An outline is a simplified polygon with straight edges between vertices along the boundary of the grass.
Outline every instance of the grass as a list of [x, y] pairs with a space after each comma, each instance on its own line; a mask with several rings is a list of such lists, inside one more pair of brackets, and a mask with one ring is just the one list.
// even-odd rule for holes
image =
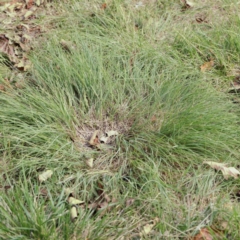
[[[235, 78], [234, 71], [239, 61], [239, 38], [238, 34], [239, 18], [234, 14], [237, 1], [220, 1], [217, 7], [215, 1], [184, 11], [178, 1], [152, 1], [136, 10], [133, 3], [126, 1], [109, 1], [105, 10], [100, 8], [102, 2], [96, 1], [90, 5], [86, 2], [70, 1], [59, 7], [66, 8], [65, 16], [53, 23], [58, 27], [36, 48], [31, 57], [33, 68], [25, 77], [22, 89], [6, 84], [6, 91], [0, 92], [0, 149], [1, 153], [0, 232], [0, 239], [139, 239], [141, 234], [143, 239], [191, 239], [201, 228], [208, 227], [215, 230], [211, 235], [222, 233], [222, 238], [238, 239], [240, 218], [238, 202], [231, 199], [239, 189], [239, 179], [225, 180], [221, 174], [204, 165], [204, 161], [228, 162], [232, 166], [238, 167], [240, 142], [239, 113], [227, 92], [229, 83]], [[112, 130], [118, 131], [119, 135], [111, 144], [111, 149], [98, 150], [86, 144], [95, 130], [107, 131]], [[79, 215], [75, 222], [71, 222], [68, 196], [64, 191], [71, 187], [75, 197], [85, 202], [78, 208]], [[52, 177], [43, 183], [38, 182], [38, 175], [48, 169], [53, 171]], [[199, 71], [201, 64], [214, 58], [215, 66], [207, 72]], [[149, 234], [143, 234], [144, 227], [156, 218], [160, 219]], [[195, 22], [195, 14], [206, 14], [208, 22], [199, 24]], [[88, 167], [85, 161], [90, 158], [94, 158], [93, 168]], [[68, 48], [60, 45], [61, 39], [68, 41]], [[90, 206], [98, 202], [98, 210]], [[228, 227], [222, 227], [227, 221]]]

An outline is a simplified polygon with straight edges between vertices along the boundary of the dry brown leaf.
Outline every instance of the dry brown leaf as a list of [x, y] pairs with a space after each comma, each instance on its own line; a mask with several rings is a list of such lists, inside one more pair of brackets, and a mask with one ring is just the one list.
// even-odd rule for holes
[[148, 224], [143, 227], [144, 234], [149, 234], [154, 226], [154, 224]]
[[104, 209], [108, 207], [108, 202], [105, 201], [98, 204], [98, 209]]
[[61, 45], [63, 49], [64, 49], [69, 52], [71, 52], [76, 49], [76, 47], [72, 42], [68, 41], [62, 39], [60, 42]]
[[207, 164], [213, 168], [217, 170], [221, 170], [223, 168], [227, 166], [227, 164], [225, 163], [221, 163], [210, 161], [206, 161], [202, 163]]
[[97, 145], [96, 144], [97, 149], [101, 151], [112, 152], [110, 151], [114, 148], [112, 146], [107, 144], [102, 143]]
[[0, 191], [5, 191], [6, 195], [8, 193], [8, 189], [9, 190], [14, 186], [6, 185], [4, 186], [0, 185]]
[[26, 8], [26, 9], [30, 9], [32, 6], [34, 2], [33, 0], [26, 0], [27, 5]]
[[211, 69], [214, 65], [214, 60], [210, 60], [209, 62], [205, 62], [200, 68], [202, 72], [204, 72]]
[[67, 196], [72, 196], [74, 192], [71, 188], [65, 188], [64, 191]]
[[98, 181], [97, 183], [97, 187], [96, 191], [99, 197], [102, 197], [104, 192], [104, 187], [102, 181]]
[[151, 118], [151, 122], [154, 123], [157, 121], [157, 118], [154, 114]]
[[143, 228], [143, 229], [140, 233], [139, 235], [141, 236], [148, 235], [156, 224], [159, 222], [159, 218], [156, 217], [152, 222], [153, 223], [146, 224]]
[[38, 178], [40, 182], [44, 182], [45, 181], [52, 176], [53, 172], [52, 170], [48, 170], [46, 171], [41, 174], [40, 174]]
[[15, 87], [19, 89], [24, 89], [25, 87], [25, 85], [24, 80], [20, 80], [15, 83]]
[[106, 132], [107, 137], [116, 136], [118, 135], [118, 132], [113, 130]]
[[126, 205], [127, 207], [131, 205], [135, 202], [135, 199], [134, 198], [130, 198], [126, 200]]
[[98, 133], [99, 135], [99, 130], [98, 130], [94, 131], [94, 132], [89, 142], [90, 145], [95, 146], [99, 144], [100, 143], [99, 140]]
[[86, 164], [91, 168], [93, 168], [93, 163], [94, 159], [92, 158], [86, 160]]
[[228, 229], [229, 225], [229, 222], [225, 221], [222, 221], [220, 224], [220, 225], [222, 229], [223, 230], [224, 230]]
[[229, 179], [227, 178], [231, 176], [234, 177], [236, 179], [239, 177], [240, 173], [236, 168], [232, 167], [226, 167], [221, 170], [225, 179]]
[[217, 170], [221, 170], [225, 179], [228, 179], [230, 177], [234, 177], [236, 180], [240, 174], [240, 172], [236, 169], [233, 167], [227, 167], [227, 164], [225, 163], [220, 163], [209, 161], [207, 161], [203, 163], [207, 164], [213, 168]]
[[5, 86], [1, 84], [0, 85], [0, 91], [5, 91]]
[[39, 192], [39, 196], [40, 195], [43, 197], [47, 198], [48, 196], [48, 192], [47, 188], [41, 188]]
[[97, 209], [98, 205], [98, 203], [96, 202], [92, 202], [94, 203], [91, 203], [87, 205], [88, 209], [94, 210]]
[[181, 1], [183, 4], [183, 10], [186, 10], [193, 7], [195, 4], [194, 2], [187, 0], [181, 0]]
[[99, 202], [97, 210], [101, 211], [100, 212], [100, 216], [99, 214], [100, 217], [105, 215], [106, 213], [110, 211], [111, 207], [109, 206], [108, 202], [105, 201], [100, 203]]
[[1, 52], [7, 55], [8, 58], [14, 63], [18, 62], [17, 61], [17, 58], [14, 51], [14, 47], [12, 43], [10, 42], [9, 38], [5, 37], [7, 36], [3, 34], [0, 34], [0, 52]]
[[76, 206], [72, 206], [70, 212], [72, 222], [73, 221], [76, 219], [78, 214], [77, 215], [77, 210]]
[[35, 3], [38, 7], [39, 6], [41, 5], [41, 1], [40, 0], [36, 0]]
[[104, 196], [103, 196], [107, 203], [108, 203], [112, 200], [111, 199], [108, 194], [104, 193]]
[[104, 2], [101, 6], [101, 9], [104, 10], [107, 8], [107, 4], [105, 3]]
[[213, 240], [213, 238], [210, 233], [208, 229], [207, 228], [204, 228], [200, 229], [199, 235], [198, 233], [193, 239], [194, 240]]
[[202, 14], [198, 14], [200, 15], [196, 16], [196, 18], [195, 18], [198, 23], [204, 23], [202, 22], [206, 23], [209, 22], [207, 20], [207, 16]]
[[140, 1], [136, 3], [135, 8], [145, 7], [143, 6], [145, 6], [142, 1]]
[[239, 81], [235, 81], [232, 83], [232, 87], [230, 88], [229, 88], [228, 92], [231, 93], [235, 93], [240, 91], [240, 82]]
[[188, 8], [189, 6], [189, 8], [194, 6], [195, 4], [195, 3], [191, 1], [185, 0], [185, 3]]
[[28, 19], [29, 17], [33, 15], [33, 11], [30, 10], [28, 11], [24, 14], [24, 19]]
[[68, 200], [69, 204], [72, 205], [78, 205], [84, 203], [84, 201], [79, 200], [73, 197], [69, 197]]
[[101, 144], [102, 143], [106, 143], [108, 139], [108, 137], [102, 136], [100, 139]]

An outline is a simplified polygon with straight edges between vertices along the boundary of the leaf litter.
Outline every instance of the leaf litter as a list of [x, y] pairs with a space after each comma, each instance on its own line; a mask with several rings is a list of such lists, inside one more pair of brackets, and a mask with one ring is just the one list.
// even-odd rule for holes
[[143, 226], [143, 228], [139, 235], [141, 237], [143, 237], [151, 233], [152, 230], [157, 223], [161, 221], [160, 220], [157, 216], [154, 220], [147, 224]]
[[38, 20], [41, 16], [41, 10], [47, 15], [48, 10], [47, 6], [52, 3], [50, 3], [46, 0], [16, 0], [0, 4], [0, 22], [3, 23], [0, 34], [0, 52], [4, 57], [6, 62], [11, 69], [27, 72], [31, 67], [31, 63], [28, 57], [29, 53], [33, 49], [35, 40], [42, 36], [43, 31], [43, 24], [41, 25], [34, 20]]
[[86, 160], [86, 164], [91, 168], [93, 168], [93, 163], [94, 159], [92, 158]]
[[68, 198], [68, 201], [70, 205], [76, 205], [84, 203], [84, 201], [79, 200], [71, 196], [71, 197]]
[[[76, 220], [79, 214], [79, 210], [77, 209], [81, 208], [84, 211], [92, 211], [93, 215], [98, 214], [99, 217], [103, 217], [105, 215], [110, 213], [113, 209], [117, 210], [119, 216], [123, 213], [125, 208], [129, 207], [134, 204], [135, 200], [136, 199], [130, 198], [128, 199], [124, 202], [120, 201], [116, 198], [110, 194], [106, 193], [102, 180], [101, 179], [96, 182], [96, 194], [94, 198], [88, 201], [84, 201], [80, 200], [76, 197], [75, 196], [73, 189], [69, 188], [65, 188], [64, 191], [67, 197], [67, 200], [71, 209], [69, 211], [72, 222]], [[139, 237], [140, 235], [142, 236], [148, 234], [151, 230], [156, 224], [159, 220], [157, 217], [156, 219], [155, 219], [144, 226], [142, 226], [142, 231], [138, 233]]]
[[202, 65], [201, 64], [200, 70], [201, 68], [201, 72], [204, 72], [208, 70], [212, 69], [212, 68], [214, 65], [214, 61], [212, 58], [210, 61], [206, 62]]
[[40, 174], [38, 178], [41, 183], [45, 181], [50, 178], [51, 178], [51, 177], [53, 173], [53, 171], [52, 170], [48, 170], [46, 171], [41, 174]]
[[202, 228], [201, 230], [200, 228], [200, 232], [192, 239], [195, 240], [213, 240], [213, 238], [208, 229], [206, 228]]
[[229, 179], [227, 178], [232, 177], [236, 179], [239, 177], [240, 173], [236, 168], [232, 167], [227, 167], [227, 164], [225, 163], [221, 163], [209, 161], [205, 161], [207, 162], [204, 162], [204, 164], [207, 164], [211, 167], [217, 170], [220, 170], [222, 173], [225, 179]]

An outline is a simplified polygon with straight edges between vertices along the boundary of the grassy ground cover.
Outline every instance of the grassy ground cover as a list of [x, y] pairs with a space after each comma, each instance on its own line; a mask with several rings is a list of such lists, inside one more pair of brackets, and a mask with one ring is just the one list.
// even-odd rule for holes
[[[240, 134], [238, 105], [233, 103], [233, 95], [228, 94], [229, 83], [239, 76], [239, 16], [237, 12], [238, 0], [210, 1], [188, 6], [185, 2], [175, 1], [109, 1], [104, 4], [100, 1], [69, 1], [55, 6], [63, 10], [61, 17], [51, 18], [57, 28], [37, 42], [31, 57], [32, 68], [26, 75], [21, 88], [9, 87], [0, 92], [0, 151], [1, 173], [0, 210], [0, 239], [194, 239], [202, 228], [214, 239], [238, 239], [240, 216], [238, 200], [239, 179], [224, 179], [221, 173], [202, 163], [206, 161], [223, 162], [238, 168], [240, 154], [239, 149]], [[96, 147], [88, 143], [96, 129], [103, 132], [117, 131], [118, 135], [110, 138], [106, 144], [97, 142]], [[84, 201], [76, 207], [79, 216], [72, 222], [70, 213], [76, 208], [69, 205], [69, 196]], [[39, 181], [39, 174], [52, 169], [53, 175], [45, 181]], [[92, 158], [93, 165], [85, 163]], [[6, 73], [2, 73], [2, 83]], [[212, 60], [214, 64], [207, 65]]]

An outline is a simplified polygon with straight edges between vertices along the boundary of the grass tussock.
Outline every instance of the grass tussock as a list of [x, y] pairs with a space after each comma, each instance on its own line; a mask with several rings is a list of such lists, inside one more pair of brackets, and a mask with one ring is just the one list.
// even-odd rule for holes
[[[0, 219], [0, 239], [135, 239], [141, 235], [145, 239], [188, 239], [198, 233], [199, 229], [210, 226], [225, 236], [230, 235], [234, 240], [239, 234], [239, 207], [231, 198], [239, 188], [239, 179], [224, 180], [221, 174], [203, 165], [204, 161], [228, 162], [232, 166], [237, 166], [240, 155], [239, 148], [240, 135], [239, 116], [234, 105], [224, 89], [233, 78], [232, 70], [239, 60], [238, 51], [239, 47], [237, 30], [239, 21], [235, 14], [232, 1], [224, 1], [216, 10], [214, 1], [208, 7], [200, 5], [187, 11], [176, 1], [143, 1], [143, 6], [138, 8], [128, 1], [109, 1], [105, 10], [99, 1], [93, 3], [73, 1], [65, 4], [67, 17], [55, 20], [56, 29], [31, 56], [33, 68], [30, 74], [26, 75], [22, 88], [6, 87], [6, 91], [0, 91], [0, 158], [1, 166]], [[120, 134], [105, 148], [99, 150], [88, 143], [95, 129], [104, 132], [113, 130]], [[78, 209], [78, 219], [72, 224], [70, 217], [70, 208], [65, 190], [71, 187], [75, 197], [85, 202]], [[48, 169], [53, 170], [53, 176], [42, 184], [38, 180], [39, 174]], [[214, 67], [206, 72], [200, 72], [200, 65], [214, 58]], [[142, 234], [144, 227], [156, 218], [160, 219], [149, 234]], [[198, 13], [204, 13], [207, 22], [199, 25], [193, 21]], [[94, 159], [93, 168], [87, 166], [86, 161], [90, 158]], [[228, 222], [227, 228], [221, 229], [222, 222]], [[97, 202], [99, 207], [90, 207]], [[212, 16], [219, 16], [217, 22]]]

